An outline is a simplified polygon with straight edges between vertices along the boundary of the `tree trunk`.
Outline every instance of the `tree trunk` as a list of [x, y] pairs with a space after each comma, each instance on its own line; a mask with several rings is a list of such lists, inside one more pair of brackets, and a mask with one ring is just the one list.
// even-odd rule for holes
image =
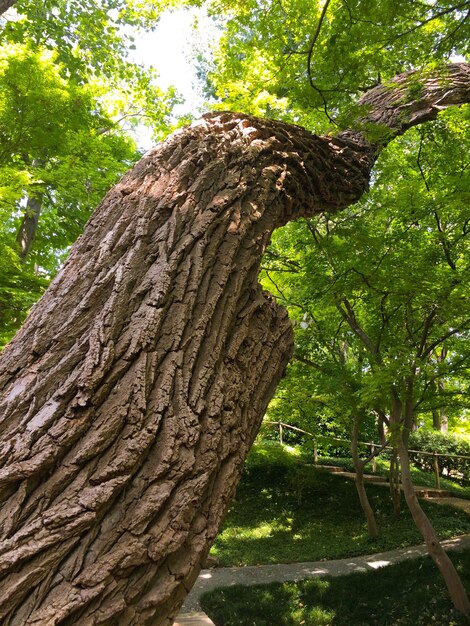
[[366, 185], [371, 161], [367, 150], [351, 148], [339, 140], [318, 138], [298, 127], [222, 113], [178, 133], [150, 153], [108, 194], [74, 247], [67, 263], [0, 360], [1, 464], [0, 616], [3, 626], [42, 624], [170, 624], [192, 583], [216, 533], [268, 403], [292, 353], [293, 335], [286, 312], [261, 290], [257, 280], [260, 262], [273, 229], [295, 216], [336, 209], [360, 196]]
[[23, 263], [29, 253], [36, 234], [42, 206], [43, 194], [40, 193], [35, 196], [29, 196], [22, 221], [17, 234], [16, 240], [20, 247], [20, 258]]
[[[440, 431], [444, 433], [448, 433], [448, 419], [446, 407], [443, 405], [440, 406], [439, 413]], [[438, 383], [439, 395], [444, 399], [445, 388], [445, 384], [443, 380], [439, 380]]]
[[420, 505], [415, 493], [410, 474], [409, 457], [406, 445], [401, 441], [399, 445], [399, 451], [402, 470], [402, 482], [406, 502], [414, 521], [422, 536], [426, 544], [429, 554], [440, 571], [445, 582], [452, 601], [456, 609], [466, 616], [470, 615], [470, 602], [462, 582], [451, 560], [441, 545], [433, 527]]
[[17, 0], [0, 0], [0, 16], [4, 13], [15, 4]]
[[398, 450], [394, 447], [391, 453], [389, 475], [389, 482], [390, 492], [394, 514], [397, 518], [400, 514], [401, 508], [400, 467], [398, 457]]
[[426, 544], [428, 552], [441, 574], [447, 587], [451, 599], [456, 609], [466, 616], [470, 616], [470, 602], [462, 582], [451, 560], [441, 545], [438, 537], [431, 523], [419, 504], [411, 478], [410, 465], [408, 449], [408, 440], [413, 420], [413, 376], [409, 376], [405, 382], [406, 398], [404, 405], [403, 417], [401, 422], [402, 409], [403, 405], [396, 392], [392, 393], [392, 400], [391, 423], [396, 434], [397, 444], [401, 467], [403, 490], [406, 502], [414, 521]]
[[[268, 402], [292, 352], [292, 330], [285, 311], [261, 290], [257, 278], [261, 258], [274, 228], [303, 215], [337, 210], [356, 201], [365, 190], [379, 146], [370, 144], [361, 133], [342, 133], [336, 137], [317, 137], [299, 127], [228, 113], [213, 115], [171, 136], [166, 142], [147, 154], [106, 197], [91, 219], [64, 267], [0, 358], [0, 619], [3, 626], [64, 625], [161, 626], [171, 624], [205, 557], [231, 497]], [[443, 106], [470, 99], [466, 67], [451, 72], [456, 87], [429, 78], [431, 96], [424, 86], [423, 97], [440, 97]], [[391, 89], [373, 94], [374, 105], [389, 108]], [[400, 123], [386, 139], [402, 132], [407, 113], [401, 104]], [[409, 125], [424, 120], [411, 107]]]
[[370, 504], [364, 484], [364, 463], [360, 460], [358, 448], [359, 431], [360, 417], [356, 414], [353, 419], [353, 425], [351, 437], [351, 449], [355, 472], [355, 483], [360, 503], [367, 522], [368, 532], [369, 537], [372, 538], [378, 537], [379, 533], [374, 512]]

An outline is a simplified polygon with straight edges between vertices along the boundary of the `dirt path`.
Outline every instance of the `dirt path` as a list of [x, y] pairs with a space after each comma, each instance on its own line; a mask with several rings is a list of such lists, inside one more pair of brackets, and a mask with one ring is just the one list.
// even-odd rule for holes
[[440, 497], [436, 498], [430, 498], [429, 501], [436, 504], [441, 505], [447, 505], [464, 510], [468, 514], [470, 515], [470, 500], [468, 500], [456, 497]]

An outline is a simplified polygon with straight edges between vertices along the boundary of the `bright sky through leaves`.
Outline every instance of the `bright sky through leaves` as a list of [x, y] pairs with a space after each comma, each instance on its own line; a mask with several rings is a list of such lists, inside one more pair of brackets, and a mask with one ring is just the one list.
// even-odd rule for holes
[[[174, 111], [177, 116], [191, 114], [199, 116], [199, 109], [202, 104], [202, 96], [198, 88], [196, 72], [194, 62], [191, 58], [195, 48], [205, 44], [208, 39], [214, 37], [215, 30], [211, 21], [203, 15], [202, 11], [194, 8], [189, 10], [182, 9], [165, 13], [161, 18], [154, 32], [140, 32], [135, 35], [136, 50], [131, 52], [130, 56], [133, 61], [157, 68], [159, 76], [158, 83], [162, 90], [174, 85], [184, 99], [184, 104], [178, 105]], [[143, 129], [138, 138], [139, 146], [148, 150], [154, 143], [148, 130]], [[193, 25], [196, 18], [198, 22], [197, 29]]]

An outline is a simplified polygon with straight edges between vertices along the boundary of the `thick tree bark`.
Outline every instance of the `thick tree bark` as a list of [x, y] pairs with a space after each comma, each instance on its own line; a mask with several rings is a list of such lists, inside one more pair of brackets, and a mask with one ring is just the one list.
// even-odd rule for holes
[[260, 289], [257, 279], [260, 261], [273, 229], [292, 219], [320, 211], [335, 211], [357, 200], [366, 189], [377, 149], [358, 134], [319, 138], [302, 129], [281, 123], [229, 113], [211, 115], [192, 127], [180, 131], [145, 156], [106, 197], [76, 243], [65, 266], [0, 359], [0, 619], [3, 626], [62, 625], [170, 625], [206, 554], [241, 473], [243, 461], [261, 422], [262, 415], [292, 351], [292, 331], [285, 311]]
[[340, 208], [358, 198], [366, 187], [371, 163], [367, 149], [347, 147], [341, 140], [318, 138], [299, 128], [232, 114], [215, 115], [178, 133], [146, 156], [107, 196], [90, 221], [62, 271], [11, 344], [5, 350], [0, 363], [1, 415], [1, 470], [0, 618], [3, 625], [62, 624], [168, 624], [175, 615], [214, 537], [267, 404], [292, 352], [292, 330], [285, 311], [262, 292], [257, 280], [260, 261], [273, 229], [295, 216]]

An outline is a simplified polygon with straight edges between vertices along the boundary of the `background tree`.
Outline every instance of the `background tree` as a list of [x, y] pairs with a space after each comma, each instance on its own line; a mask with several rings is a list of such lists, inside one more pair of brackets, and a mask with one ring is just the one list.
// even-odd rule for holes
[[[389, 155], [382, 155], [372, 190], [362, 202], [336, 216], [327, 215], [290, 225], [274, 237], [273, 247], [265, 260], [266, 282], [297, 319], [297, 361], [309, 368], [311, 382], [307, 389], [349, 422], [352, 434], [352, 451], [357, 474], [357, 486], [371, 535], [378, 533], [361, 481], [363, 465], [359, 460], [357, 446], [360, 424], [364, 415], [382, 417], [387, 424], [392, 445], [396, 446], [404, 463], [403, 482], [408, 481], [407, 501], [423, 531], [431, 532], [410, 486], [407, 449], [408, 435], [416, 425], [418, 416], [436, 406], [435, 380], [457, 381], [468, 367], [470, 330], [468, 280], [470, 276], [467, 196], [469, 187], [468, 110], [447, 112], [424, 132], [410, 132]], [[438, 157], [433, 149], [428, 153], [428, 141], [443, 148]], [[440, 355], [444, 346], [448, 359], [434, 358], [436, 352]], [[402, 181], [394, 195], [391, 181]], [[288, 383], [283, 396], [289, 400]], [[454, 391], [462, 399], [462, 388]], [[418, 167], [412, 168], [417, 157]]]
[[407, 0], [398, 4], [392, 0], [328, 0], [324, 2], [253, 0], [241, 3], [230, 0], [212, 0], [205, 3], [213, 17], [222, 16], [222, 34], [212, 55], [200, 51], [201, 75], [206, 78], [208, 94], [222, 102], [226, 108], [298, 123], [316, 132], [325, 132], [346, 125], [355, 115], [354, 106], [359, 94], [400, 72], [432, 66], [449, 60], [456, 55], [467, 56], [469, 52], [470, 30], [469, 1], [418, 3]]
[[5, 260], [0, 272], [0, 346], [4, 345], [18, 328], [30, 307], [39, 297], [62, 263], [69, 248], [81, 232], [93, 209], [106, 192], [140, 156], [130, 131], [137, 123], [150, 126], [155, 138], [166, 136], [173, 126], [170, 115], [177, 98], [173, 88], [164, 93], [155, 84], [156, 71], [143, 69], [127, 60], [131, 39], [124, 26], [153, 27], [161, 7], [156, 5], [141, 7], [130, 2], [76, 3], [18, 2], [14, 11], [5, 14], [0, 23], [0, 121], [2, 128], [0, 139], [0, 168], [2, 179], [0, 191], [0, 211], [1, 245]]

